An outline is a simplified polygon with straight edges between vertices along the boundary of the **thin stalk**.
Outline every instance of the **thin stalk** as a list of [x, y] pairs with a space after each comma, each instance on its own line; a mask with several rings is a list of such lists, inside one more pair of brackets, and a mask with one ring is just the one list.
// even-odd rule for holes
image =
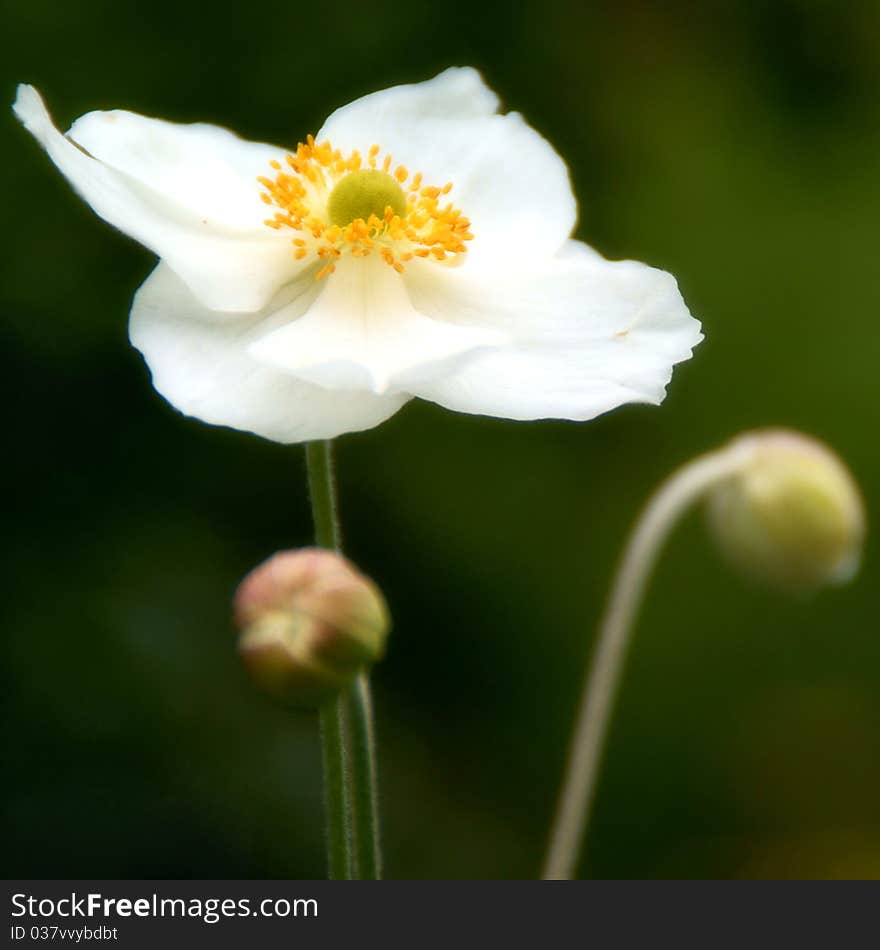
[[351, 880], [351, 846], [349, 829], [345, 767], [345, 743], [341, 700], [337, 699], [320, 710], [320, 729], [324, 782], [324, 799], [328, 876], [330, 880]]
[[355, 877], [364, 880], [377, 880], [381, 878], [381, 851], [378, 806], [378, 787], [376, 767], [375, 737], [370, 686], [368, 676], [365, 671], [358, 678], [347, 698], [346, 719], [348, 730], [348, 743], [352, 798], [351, 803], [355, 843]]
[[[378, 879], [381, 874], [381, 853], [379, 829], [375, 736], [369, 679], [367, 673], [362, 673], [348, 692], [321, 711], [322, 741], [324, 750], [328, 852], [331, 876], [359, 879]], [[331, 441], [307, 444], [310, 494], [315, 523], [317, 545], [335, 550], [341, 549], [341, 533], [337, 507]], [[340, 844], [344, 845], [345, 861], [342, 861]], [[341, 790], [336, 784], [341, 776]]]
[[[351, 879], [353, 866], [347, 780], [345, 730], [345, 705], [342, 696], [320, 708], [320, 729], [324, 778], [324, 798], [328, 877], [332, 880]], [[307, 443], [306, 450], [309, 490], [314, 523], [316, 545], [337, 551], [340, 544], [340, 533], [335, 494], [332, 459], [332, 442]]]
[[570, 879], [574, 875], [586, 831], [597, 782], [605, 738], [634, 622], [659, 553], [674, 526], [685, 511], [709, 489], [741, 468], [750, 450], [735, 445], [696, 458], [672, 474], [651, 497], [636, 523], [624, 551], [598, 631], [594, 656], [585, 681], [564, 779], [552, 828], [549, 848], [542, 877], [551, 880]]

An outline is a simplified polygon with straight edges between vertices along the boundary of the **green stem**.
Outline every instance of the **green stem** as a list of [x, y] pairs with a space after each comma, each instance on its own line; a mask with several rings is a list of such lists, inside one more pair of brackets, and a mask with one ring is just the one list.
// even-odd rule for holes
[[[379, 879], [381, 872], [381, 854], [379, 832], [376, 757], [371, 694], [368, 676], [363, 672], [348, 692], [321, 712], [324, 756], [330, 877], [353, 877], [357, 879]], [[341, 535], [337, 507], [331, 442], [308, 443], [306, 448], [308, 465], [310, 493], [318, 545], [340, 551]]]
[[[320, 727], [324, 780], [324, 796], [328, 876], [331, 880], [351, 879], [352, 870], [348, 793], [346, 778], [345, 718], [344, 701], [341, 696], [320, 709]], [[332, 444], [328, 442], [313, 442], [306, 446], [309, 489], [317, 546], [337, 550], [340, 543], [340, 532], [337, 514], [332, 462]]]
[[328, 878], [332, 880], [346, 880], [351, 878], [351, 865], [345, 769], [345, 747], [342, 702], [338, 699], [320, 709], [320, 730], [324, 779], [324, 797]]
[[337, 506], [332, 441], [308, 442], [306, 449], [309, 489], [314, 522], [316, 543], [319, 547], [339, 551], [341, 547], [341, 531]]
[[350, 758], [351, 798], [355, 844], [355, 877], [364, 880], [378, 880], [381, 876], [381, 853], [378, 806], [375, 740], [371, 694], [368, 675], [365, 671], [358, 678], [347, 699], [347, 720]]

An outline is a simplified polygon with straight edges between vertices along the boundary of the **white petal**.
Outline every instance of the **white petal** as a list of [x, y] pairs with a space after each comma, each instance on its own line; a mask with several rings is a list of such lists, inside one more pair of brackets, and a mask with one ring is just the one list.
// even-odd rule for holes
[[[572, 232], [576, 218], [576, 205], [565, 164], [552, 147], [517, 114], [494, 115], [495, 100], [473, 71], [448, 70], [428, 82], [395, 87], [365, 97], [333, 113], [317, 136], [345, 152], [356, 148], [364, 153], [375, 143], [411, 172], [422, 171], [425, 184], [440, 186], [452, 181], [449, 200], [471, 220], [474, 237], [463, 260], [466, 267], [511, 268], [555, 254]], [[474, 87], [470, 98], [461, 94], [467, 84]]]
[[[364, 259], [344, 258], [338, 263], [336, 272], [323, 280], [320, 295], [304, 314], [296, 319], [296, 302], [290, 305], [290, 320], [250, 345], [251, 356], [317, 384], [339, 389], [369, 389], [376, 393], [405, 390], [420, 381], [432, 379], [454, 370], [488, 349], [507, 343], [509, 338], [502, 329], [460, 326], [447, 321], [441, 308], [433, 307], [433, 319], [413, 309], [405, 280], [376, 255]], [[412, 263], [407, 273], [426, 267], [437, 272], [440, 287], [446, 269], [423, 262]]]
[[458, 119], [493, 114], [498, 110], [498, 96], [487, 87], [478, 71], [471, 67], [451, 67], [429, 80], [418, 83], [400, 85], [366, 95], [334, 111], [325, 123], [324, 130], [350, 123], [365, 127], [381, 123], [389, 109], [399, 117], [408, 116], [412, 118], [429, 117]]
[[[74, 125], [84, 140], [77, 144], [56, 130], [39, 94], [31, 86], [20, 86], [14, 108], [19, 119], [43, 146], [56, 166], [101, 217], [151, 249], [177, 273], [206, 307], [222, 311], [254, 311], [260, 309], [301, 267], [293, 260], [289, 243], [282, 235], [259, 224], [259, 209], [248, 204], [246, 189], [252, 186], [254, 202], [259, 202], [259, 184], [245, 182], [268, 155], [268, 146], [242, 142], [227, 132], [208, 126], [178, 126], [121, 113], [91, 113]], [[211, 153], [215, 157], [204, 166], [206, 178], [197, 184], [202, 160]]]
[[[371, 428], [394, 414], [408, 398], [402, 394], [379, 396], [366, 392], [334, 392], [303, 381], [253, 359], [248, 352], [249, 344], [277, 315], [258, 314], [219, 319], [217, 314], [202, 307], [170, 269], [160, 263], [135, 296], [130, 319], [130, 340], [149, 364], [155, 388], [179, 411], [209, 423], [249, 431], [275, 441], [285, 443], [331, 438], [343, 433]], [[308, 306], [313, 282], [310, 277], [299, 307]]]
[[[559, 418], [584, 421], [627, 402], [661, 403], [675, 364], [689, 358], [693, 348], [702, 338], [698, 322], [690, 316], [672, 275], [633, 261], [611, 262], [573, 242], [543, 272], [509, 279], [492, 286], [474, 281], [462, 274], [455, 283], [445, 280], [445, 309], [471, 324], [506, 327], [515, 341], [510, 347], [483, 355], [452, 375], [413, 386], [412, 393], [455, 410], [518, 419]], [[413, 303], [428, 312], [439, 296], [432, 271], [419, 273], [419, 286], [413, 283]]]
[[131, 177], [216, 227], [252, 231], [264, 237], [267, 209], [260, 197], [259, 176], [274, 176], [269, 162], [284, 159], [285, 150], [265, 144], [245, 141], [227, 129], [205, 123], [177, 124], [119, 110], [87, 113], [75, 121], [66, 135], [100, 161]]

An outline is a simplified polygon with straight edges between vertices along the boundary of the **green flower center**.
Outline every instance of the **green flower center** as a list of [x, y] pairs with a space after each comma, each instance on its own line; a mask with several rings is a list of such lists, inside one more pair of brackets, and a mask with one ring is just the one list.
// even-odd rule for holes
[[366, 169], [349, 173], [339, 181], [330, 194], [327, 207], [328, 216], [331, 223], [344, 228], [358, 218], [367, 223], [372, 215], [383, 221], [386, 208], [390, 207], [397, 216], [404, 218], [407, 212], [406, 197], [398, 182], [390, 175], [383, 171], [372, 169]]

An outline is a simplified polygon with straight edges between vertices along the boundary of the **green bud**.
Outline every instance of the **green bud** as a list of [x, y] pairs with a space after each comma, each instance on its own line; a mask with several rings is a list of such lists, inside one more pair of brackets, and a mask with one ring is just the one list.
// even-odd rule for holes
[[295, 706], [320, 706], [352, 683], [358, 673], [382, 657], [391, 621], [384, 598], [376, 585], [339, 554], [322, 549], [308, 548], [279, 552], [252, 571], [240, 584], [234, 600], [236, 622], [241, 632], [238, 649], [246, 667], [258, 686], [278, 699]]
[[407, 208], [406, 197], [399, 183], [390, 175], [383, 171], [372, 169], [365, 169], [350, 173], [341, 179], [329, 196], [327, 207], [328, 215], [332, 224], [345, 227], [358, 218], [367, 223], [372, 215], [383, 221], [386, 207], [391, 207], [395, 214], [402, 218], [406, 216]]
[[851, 579], [859, 566], [865, 531], [865, 511], [859, 488], [847, 467], [831, 449], [816, 440], [789, 430], [770, 430], [740, 435], [732, 447], [745, 449], [745, 461], [741, 469], [709, 492], [709, 524], [724, 554], [741, 571], [773, 587], [789, 591], [810, 591], [826, 585], [842, 584]]

